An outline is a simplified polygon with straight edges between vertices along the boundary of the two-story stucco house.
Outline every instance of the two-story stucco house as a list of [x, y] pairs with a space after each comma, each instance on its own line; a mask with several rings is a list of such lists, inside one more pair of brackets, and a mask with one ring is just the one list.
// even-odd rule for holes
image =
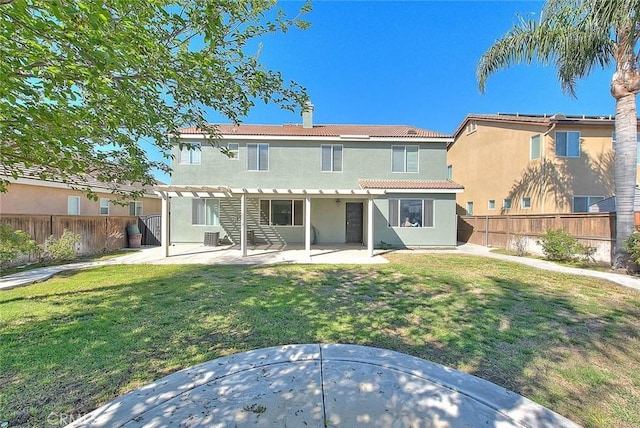
[[447, 178], [446, 145], [453, 140], [446, 135], [409, 126], [320, 125], [312, 124], [312, 108], [303, 113], [303, 125], [218, 125], [220, 145], [228, 150], [229, 156], [205, 142], [205, 138], [196, 128], [181, 129], [180, 139], [196, 147], [174, 150], [172, 184], [156, 188], [165, 201], [165, 219], [170, 205], [171, 215], [170, 242], [203, 242], [205, 232], [215, 232], [246, 250], [247, 243], [263, 243], [277, 245], [304, 243], [307, 250], [314, 244], [364, 244], [373, 255], [373, 247], [381, 245], [431, 247], [456, 245], [455, 195], [464, 189]]
[[615, 146], [614, 117], [585, 116], [501, 114], [470, 114], [462, 122], [454, 133], [454, 141], [448, 144], [448, 177], [463, 185], [465, 189], [464, 195], [458, 195], [459, 213], [472, 215], [527, 214], [581, 212], [589, 212], [589, 206], [614, 195], [613, 160]]
[[101, 182], [91, 177], [79, 178], [78, 182], [89, 187], [97, 196], [96, 200], [89, 199], [83, 192], [62, 181], [40, 179], [36, 168], [23, 168], [20, 177], [14, 178], [0, 166], [0, 177], [9, 181], [8, 191], [0, 194], [0, 214], [61, 215], [88, 216], [140, 216], [152, 213], [156, 214], [160, 212], [161, 206], [160, 198], [150, 188], [135, 184], [117, 186], [124, 191], [145, 191], [142, 196], [126, 204], [112, 202], [113, 196], [114, 184]]

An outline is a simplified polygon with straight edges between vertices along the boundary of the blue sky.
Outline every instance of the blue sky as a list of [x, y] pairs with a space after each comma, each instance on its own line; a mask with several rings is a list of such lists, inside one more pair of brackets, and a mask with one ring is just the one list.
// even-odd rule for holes
[[[475, 69], [479, 59], [495, 40], [505, 34], [517, 21], [517, 14], [538, 19], [543, 2], [527, 0], [513, 1], [344, 1], [314, 0], [313, 10], [304, 18], [312, 23], [306, 31], [294, 29], [285, 34], [272, 35], [262, 40], [262, 62], [269, 68], [281, 71], [287, 80], [294, 80], [306, 88], [315, 107], [314, 123], [385, 124], [405, 124], [451, 134], [468, 113], [500, 113], [614, 115], [614, 99], [609, 95], [609, 84], [612, 70], [595, 70], [589, 78], [578, 82], [577, 100], [562, 92], [553, 66], [544, 67], [539, 64], [515, 66], [499, 72], [490, 78], [484, 94], [479, 92], [475, 75]], [[242, 122], [264, 124], [301, 123], [301, 115], [282, 110], [276, 105], [265, 105], [261, 101]], [[303, 2], [283, 1], [278, 4], [293, 15]], [[229, 122], [213, 112], [209, 118], [211, 122]]]

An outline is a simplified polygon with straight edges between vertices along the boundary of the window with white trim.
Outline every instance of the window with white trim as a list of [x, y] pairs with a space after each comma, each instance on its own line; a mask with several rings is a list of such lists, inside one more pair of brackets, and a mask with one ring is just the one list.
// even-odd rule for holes
[[495, 210], [496, 206], [495, 203], [495, 199], [494, 201], [493, 199], [488, 201], [488, 210]]
[[579, 131], [555, 131], [555, 152], [556, 156], [561, 157], [580, 157], [580, 140], [581, 136]]
[[453, 180], [453, 165], [448, 165], [447, 168], [447, 177], [449, 180]]
[[333, 144], [331, 145], [321, 145], [321, 171], [326, 172], [342, 172], [343, 150], [343, 146], [338, 144]]
[[109, 199], [107, 198], [100, 198], [100, 214], [103, 215], [109, 215], [109, 207], [110, 209]]
[[263, 143], [257, 144], [251, 143], [253, 144], [247, 144], [247, 169], [250, 171], [269, 171], [269, 144]]
[[521, 208], [524, 209], [530, 209], [531, 207], [531, 198], [529, 197], [523, 197], [521, 201]]
[[589, 206], [595, 203], [602, 201], [605, 198], [602, 196], [573, 196], [573, 208], [572, 212], [589, 212]]
[[504, 199], [503, 200], [503, 204], [502, 208], [505, 210], [508, 210], [512, 208], [512, 202], [511, 198], [506, 198]]
[[473, 201], [468, 201], [466, 204], [466, 209], [467, 215], [471, 216], [474, 215], [474, 205]]
[[237, 143], [228, 143], [227, 146], [228, 153], [231, 155], [230, 159], [234, 160], [238, 160], [239, 156], [239, 144]]
[[[614, 150], [615, 152], [616, 146], [616, 133], [612, 131], [612, 150]], [[637, 164], [640, 165], [640, 144], [636, 144], [636, 148], [637, 154], [636, 152], [637, 160]], [[640, 133], [638, 133], [636, 137], [636, 142], [640, 141]]]
[[303, 200], [297, 199], [290, 200], [276, 199], [264, 199], [260, 201], [260, 225], [283, 226], [303, 226], [304, 212]]
[[195, 165], [201, 163], [201, 149], [200, 144], [189, 144], [189, 146], [185, 146], [181, 149], [180, 158], [180, 164], [188, 164]]
[[429, 228], [434, 226], [434, 199], [389, 199], [388, 227], [418, 227]]
[[192, 198], [192, 225], [196, 225], [219, 226], [219, 200], [211, 198]]
[[536, 134], [530, 138], [530, 160], [540, 159], [541, 155], [541, 138], [540, 134]]
[[392, 146], [392, 172], [418, 172], [418, 145], [414, 146]]
[[80, 197], [78, 196], [68, 196], [68, 205], [67, 214], [70, 215], [80, 215]]
[[129, 203], [129, 215], [132, 216], [142, 216], [143, 214], [143, 205], [142, 201], [134, 201]]

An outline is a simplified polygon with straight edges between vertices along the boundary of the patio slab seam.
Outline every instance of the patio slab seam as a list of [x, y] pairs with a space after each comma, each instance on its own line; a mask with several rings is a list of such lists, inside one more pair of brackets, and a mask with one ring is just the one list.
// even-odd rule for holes
[[[406, 416], [405, 409], [419, 409], [407, 416], [422, 418], [432, 414], [428, 402], [435, 395], [455, 406], [448, 415], [454, 420], [458, 416], [454, 410], [463, 411], [469, 417], [469, 409], [474, 408], [483, 415], [496, 415], [489, 419], [512, 426], [563, 427], [578, 427], [573, 422], [542, 406], [502, 387], [469, 374], [399, 352], [357, 345], [331, 344], [302, 344], [268, 348], [224, 357], [184, 369], [112, 401], [75, 421], [68, 427], [91, 426], [145, 426], [152, 421], [173, 421], [173, 417], [202, 412], [202, 421], [219, 416], [227, 418], [249, 413], [254, 407], [269, 403], [271, 417], [287, 419], [296, 408], [295, 417], [299, 417], [300, 403], [313, 412], [310, 417], [319, 422], [342, 417], [347, 418], [361, 415], [393, 418], [394, 413], [385, 413], [392, 409], [400, 412], [395, 417]], [[397, 393], [412, 398], [400, 407], [380, 399], [375, 390], [385, 386], [389, 387], [389, 398]], [[277, 394], [287, 389], [287, 384], [277, 384], [284, 379], [289, 379], [289, 394], [300, 394], [293, 402], [269, 401], [268, 393]], [[238, 397], [238, 391], [232, 388], [244, 379], [263, 386], [245, 392], [250, 395]], [[409, 384], [420, 386], [422, 392], [413, 392]], [[376, 374], [381, 377], [372, 391], [365, 386], [376, 384]], [[389, 379], [399, 380], [401, 384], [389, 383]]]

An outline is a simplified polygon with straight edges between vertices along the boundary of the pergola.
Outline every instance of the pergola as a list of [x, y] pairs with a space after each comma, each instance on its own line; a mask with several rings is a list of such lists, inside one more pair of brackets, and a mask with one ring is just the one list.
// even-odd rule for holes
[[305, 250], [309, 259], [311, 255], [311, 202], [312, 198], [324, 198], [351, 197], [367, 200], [367, 249], [369, 256], [373, 257], [373, 198], [386, 194], [384, 189], [302, 189], [280, 188], [233, 188], [221, 185], [161, 185], [155, 187], [155, 191], [162, 199], [162, 222], [161, 241], [164, 257], [169, 257], [170, 228], [169, 223], [169, 205], [170, 199], [175, 197], [206, 198], [231, 198], [240, 195], [241, 205], [241, 236], [240, 245], [243, 258], [247, 256], [247, 197], [275, 197], [298, 198], [305, 200]]

